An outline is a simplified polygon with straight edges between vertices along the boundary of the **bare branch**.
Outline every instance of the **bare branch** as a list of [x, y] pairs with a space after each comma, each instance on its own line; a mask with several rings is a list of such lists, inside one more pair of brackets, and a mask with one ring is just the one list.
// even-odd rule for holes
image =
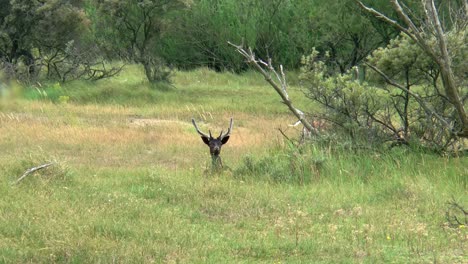
[[[247, 59], [247, 63], [252, 65], [263, 75], [265, 79], [274, 89], [281, 97], [282, 101], [307, 129], [317, 135], [320, 134], [313, 127], [305, 118], [305, 114], [300, 110], [293, 105], [286, 91], [287, 84], [285, 78], [281, 78], [277, 72], [272, 65], [271, 61], [270, 59], [268, 64], [264, 62], [259, 59], [257, 60], [250, 47], [248, 52], [240, 45], [236, 45], [228, 41], [228, 44], [234, 47], [241, 55]], [[280, 84], [279, 85], [270, 77], [272, 72], [277, 78]], [[260, 65], [264, 65], [269, 70], [266, 70]], [[281, 66], [281, 71], [284, 77], [284, 73]]]
[[449, 204], [449, 208], [446, 212], [446, 218], [451, 226], [454, 227], [458, 227], [461, 225], [467, 225], [468, 223], [468, 212], [464, 207], [459, 204], [453, 198], [453, 201], [448, 203]]
[[31, 168], [26, 171], [25, 172], [14, 184], [17, 184], [29, 175], [39, 170], [50, 166], [55, 164], [55, 162], [50, 162], [52, 163], [49, 163], [34, 167]]
[[[423, 99], [418, 95], [404, 86], [391, 79], [384, 73], [381, 70], [374, 66], [368, 63], [365, 64], [368, 66], [380, 75], [389, 84], [405, 92], [406, 92], [414, 98], [423, 108], [426, 112], [426, 113], [435, 117], [445, 125], [446, 127], [451, 128], [450, 124], [441, 116], [429, 107]], [[452, 132], [452, 129], [449, 130]]]
[[379, 12], [373, 8], [368, 7], [365, 5], [360, 1], [356, 0], [357, 4], [364, 10], [369, 13], [373, 15], [377, 18], [397, 28], [401, 31], [407, 33], [410, 37], [408, 29], [402, 26], [396, 21], [391, 19], [385, 15]]
[[277, 128], [279, 132], [283, 135], [283, 137], [287, 140], [292, 144], [295, 146], [297, 146], [297, 145], [293, 140], [289, 138], [281, 128]]

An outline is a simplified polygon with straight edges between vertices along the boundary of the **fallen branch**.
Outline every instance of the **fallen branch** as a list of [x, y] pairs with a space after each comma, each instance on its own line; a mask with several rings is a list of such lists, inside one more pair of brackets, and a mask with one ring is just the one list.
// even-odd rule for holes
[[31, 168], [26, 171], [25, 172], [14, 184], [17, 184], [29, 175], [37, 171], [55, 164], [55, 162], [50, 162], [52, 163], [49, 163], [34, 167]]
[[449, 204], [449, 208], [446, 212], [446, 218], [450, 225], [450, 226], [455, 227], [463, 226], [468, 225], [468, 212], [464, 207], [459, 204], [453, 199], [453, 201], [448, 203]]

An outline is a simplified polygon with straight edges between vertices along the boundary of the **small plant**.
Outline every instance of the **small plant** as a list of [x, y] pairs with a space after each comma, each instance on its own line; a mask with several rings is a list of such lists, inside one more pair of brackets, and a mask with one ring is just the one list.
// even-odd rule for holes
[[59, 82], [54, 82], [56, 83], [42, 85], [40, 84], [32, 86], [28, 89], [26, 90], [25, 97], [29, 99], [43, 100], [47, 100], [56, 103], [63, 103], [65, 100], [66, 102], [70, 99], [65, 99], [69, 96], [65, 95], [66, 92], [62, 86]]
[[58, 101], [60, 104], [65, 104], [69, 102], [70, 98], [69, 96], [61, 95], [63, 96], [59, 96]]

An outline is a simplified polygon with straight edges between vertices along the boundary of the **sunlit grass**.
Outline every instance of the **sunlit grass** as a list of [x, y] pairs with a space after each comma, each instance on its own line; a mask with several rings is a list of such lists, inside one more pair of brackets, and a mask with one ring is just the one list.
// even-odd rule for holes
[[[295, 121], [268, 86], [254, 72], [239, 76], [228, 73], [219, 74], [205, 69], [189, 72], [177, 72], [174, 77], [174, 89], [166, 91], [155, 90], [145, 83], [138, 68], [132, 66], [123, 74], [113, 79], [95, 83], [78, 82], [61, 86], [70, 99], [61, 102], [48, 99], [21, 99], [2, 101], [0, 110], [0, 263], [46, 263], [61, 262], [90, 263], [109, 262], [132, 263], [223, 263], [256, 262], [281, 263], [467, 263], [466, 247], [468, 240], [467, 227], [449, 227], [445, 216], [448, 202], [453, 199], [466, 206], [467, 194], [468, 162], [466, 158], [441, 157], [397, 148], [383, 152], [356, 151], [337, 148], [341, 143], [315, 144], [298, 149], [291, 146], [276, 129], [281, 128], [293, 139], [300, 131], [287, 126]], [[223, 161], [230, 169], [218, 174], [209, 174], [210, 159], [208, 149], [193, 129], [190, 118], [195, 117], [202, 128], [216, 133], [227, 128], [230, 116], [235, 118], [232, 136], [222, 152]], [[27, 168], [50, 161], [58, 164], [29, 176], [17, 185], [12, 184]], [[101, 98], [102, 94], [89, 94], [95, 90], [115, 89], [114, 93], [127, 92], [119, 99]], [[131, 96], [133, 88], [145, 90]]]

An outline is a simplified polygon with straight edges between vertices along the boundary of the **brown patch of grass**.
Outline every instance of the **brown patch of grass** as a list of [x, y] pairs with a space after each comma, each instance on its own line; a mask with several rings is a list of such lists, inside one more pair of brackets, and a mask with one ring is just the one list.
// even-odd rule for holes
[[[127, 166], [131, 167], [158, 164], [171, 168], [178, 167], [197, 167], [209, 160], [208, 148], [203, 144], [192, 125], [189, 118], [180, 119], [176, 116], [169, 118], [152, 118], [151, 110], [147, 110], [149, 115], [135, 115], [137, 111], [133, 108], [110, 105], [101, 106], [93, 105], [71, 105], [57, 106], [49, 103], [33, 102], [28, 106], [19, 104], [18, 108], [22, 111], [1, 112], [0, 117], [0, 138], [4, 149], [8, 149], [10, 155], [22, 155], [25, 150], [43, 149], [53, 155], [58, 155], [74, 164], [93, 164], [97, 166]], [[234, 113], [221, 113], [217, 116], [212, 118], [209, 123], [201, 123], [201, 127], [205, 130], [211, 129], [215, 135], [222, 129], [226, 130], [230, 116], [234, 116], [234, 125], [230, 140], [223, 150], [226, 163], [235, 164], [241, 160], [244, 155], [255, 153], [263, 153], [267, 148], [282, 143], [283, 139], [277, 130], [278, 127], [286, 127], [289, 121], [287, 117], [278, 117], [258, 116], [252, 119], [248, 114], [238, 112]], [[294, 129], [289, 131], [295, 133]]]

